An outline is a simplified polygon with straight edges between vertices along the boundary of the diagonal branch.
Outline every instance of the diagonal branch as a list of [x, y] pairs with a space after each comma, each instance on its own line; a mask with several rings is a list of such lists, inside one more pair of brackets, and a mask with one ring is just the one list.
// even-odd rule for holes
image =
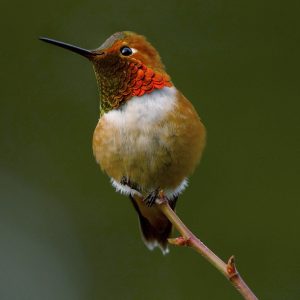
[[232, 284], [243, 297], [246, 300], [259, 300], [250, 289], [244, 281], [238, 272], [235, 263], [234, 255], [230, 257], [227, 264], [224, 262], [216, 255], [202, 242], [191, 232], [172, 209], [169, 205], [167, 200], [163, 197], [155, 201], [158, 207], [162, 212], [169, 220], [182, 236], [174, 239], [169, 239], [169, 243], [174, 245], [181, 246], [188, 246], [192, 248], [202, 255], [202, 256], [220, 271]]

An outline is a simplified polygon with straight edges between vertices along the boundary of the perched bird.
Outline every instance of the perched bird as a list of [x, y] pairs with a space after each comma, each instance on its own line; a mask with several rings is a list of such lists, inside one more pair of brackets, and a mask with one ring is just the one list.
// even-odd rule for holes
[[100, 92], [100, 117], [93, 136], [93, 153], [102, 170], [111, 178], [112, 184], [118, 192], [129, 196], [138, 214], [143, 240], [150, 250], [158, 246], [164, 254], [168, 252], [167, 240], [171, 233], [172, 225], [157, 207], [155, 201], [159, 193], [163, 193], [168, 200], [171, 207], [175, 209], [176, 202], [179, 195], [187, 186], [187, 178], [191, 175], [200, 159], [205, 145], [206, 131], [194, 107], [173, 84], [166, 70], [156, 49], [147, 41], [145, 37], [132, 32], [125, 31], [113, 34], [98, 48], [94, 50], [88, 50], [54, 40], [42, 37], [40, 39], [75, 52], [87, 58], [92, 62]]

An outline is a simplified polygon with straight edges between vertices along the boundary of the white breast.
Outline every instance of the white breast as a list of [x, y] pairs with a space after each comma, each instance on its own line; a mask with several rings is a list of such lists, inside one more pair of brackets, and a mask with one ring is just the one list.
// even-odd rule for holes
[[156, 89], [151, 94], [146, 94], [140, 97], [134, 97], [119, 109], [112, 110], [104, 115], [105, 121], [113, 123], [117, 127], [123, 130], [130, 130], [139, 126], [141, 129], [145, 129], [163, 118], [165, 114], [172, 110], [176, 102], [176, 93], [177, 91], [175, 87], [166, 87], [160, 90]]

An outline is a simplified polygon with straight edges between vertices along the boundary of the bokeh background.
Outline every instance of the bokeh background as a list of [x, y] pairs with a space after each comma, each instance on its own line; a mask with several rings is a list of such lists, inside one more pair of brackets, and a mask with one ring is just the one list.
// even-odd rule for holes
[[299, 142], [299, 4], [286, 1], [162, 1], [76, 0], [46, 1], [2, 1], [0, 61], [1, 65], [0, 114], [0, 300], [19, 300], [169, 299], [241, 299], [239, 295], [215, 269], [190, 249], [172, 248], [169, 256], [163, 257], [159, 251], [149, 252], [141, 242], [136, 215], [127, 198], [114, 192], [107, 177], [101, 173], [94, 160], [91, 149], [92, 133], [98, 119], [99, 102], [97, 89], [91, 65], [81, 57], [37, 40], [40, 34], [89, 48], [96, 48], [115, 31], [130, 30], [146, 35], [159, 51], [175, 84], [194, 104], [208, 129], [208, 144], [201, 164], [190, 181], [190, 186], [178, 202], [178, 215], [225, 261], [232, 254], [236, 255], [239, 269], [245, 279], [261, 299], [300, 299]]

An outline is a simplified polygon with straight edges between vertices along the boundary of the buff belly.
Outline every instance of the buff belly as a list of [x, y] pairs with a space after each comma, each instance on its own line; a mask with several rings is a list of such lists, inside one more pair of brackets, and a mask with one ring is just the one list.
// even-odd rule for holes
[[191, 103], [180, 93], [174, 87], [156, 90], [150, 94], [139, 97], [134, 97], [118, 109], [112, 110], [101, 117], [95, 130], [93, 140], [93, 151], [96, 159], [100, 166], [112, 179], [115, 186], [122, 191], [131, 193], [129, 187], [122, 187], [120, 183], [123, 178], [129, 179], [131, 183], [139, 187], [142, 194], [146, 194], [158, 188], [163, 189], [171, 196], [179, 193], [186, 185], [185, 178], [191, 174], [200, 158], [205, 142], [205, 129]]

